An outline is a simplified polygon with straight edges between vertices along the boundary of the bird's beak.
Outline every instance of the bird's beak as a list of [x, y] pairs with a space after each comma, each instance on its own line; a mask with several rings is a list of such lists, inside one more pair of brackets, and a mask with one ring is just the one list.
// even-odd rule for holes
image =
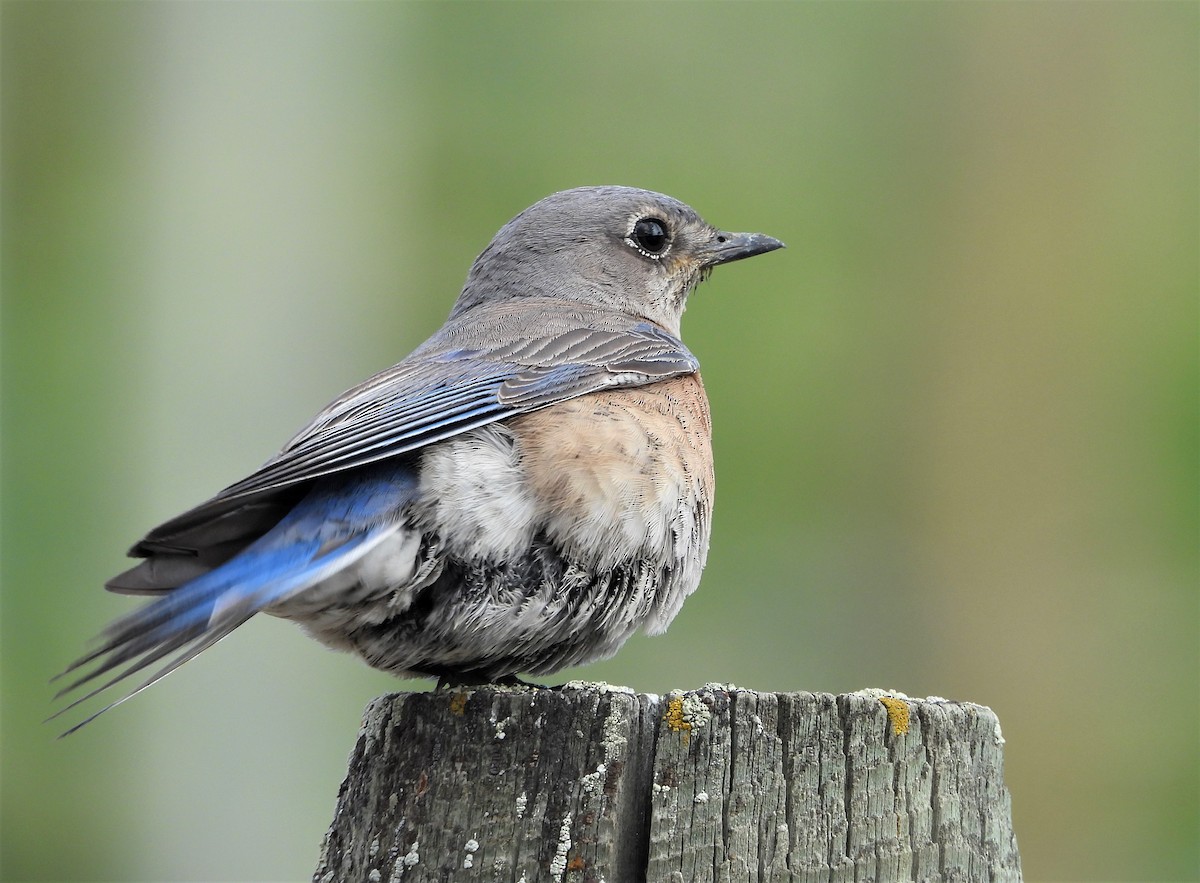
[[785, 247], [784, 243], [772, 237], [759, 233], [731, 233], [719, 232], [699, 252], [706, 268], [735, 261], [776, 250]]

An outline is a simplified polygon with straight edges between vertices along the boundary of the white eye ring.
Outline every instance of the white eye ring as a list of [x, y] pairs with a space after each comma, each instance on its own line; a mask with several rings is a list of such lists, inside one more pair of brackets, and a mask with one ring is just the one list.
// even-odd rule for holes
[[663, 256], [669, 252], [669, 245], [663, 252], [657, 253], [652, 253], [646, 250], [637, 244], [632, 237], [628, 237], [624, 240], [629, 246], [638, 252], [644, 257], [653, 260], [657, 261], [661, 260]]
[[659, 218], [652, 215], [638, 217], [624, 241], [645, 257], [654, 260], [659, 260], [670, 251], [672, 240], [667, 224]]

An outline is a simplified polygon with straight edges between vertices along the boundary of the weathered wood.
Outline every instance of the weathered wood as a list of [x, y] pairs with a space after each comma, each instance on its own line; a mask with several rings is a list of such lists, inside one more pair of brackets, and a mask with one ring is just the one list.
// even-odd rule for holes
[[1019, 881], [1021, 876], [1008, 793], [1003, 783], [1000, 729], [994, 713], [980, 705], [903, 697], [874, 690], [844, 695], [756, 692], [717, 685], [658, 698], [597, 684], [574, 684], [555, 690], [494, 687], [380, 697], [368, 705], [314, 881], [539, 881], [689, 883], [693, 881]]

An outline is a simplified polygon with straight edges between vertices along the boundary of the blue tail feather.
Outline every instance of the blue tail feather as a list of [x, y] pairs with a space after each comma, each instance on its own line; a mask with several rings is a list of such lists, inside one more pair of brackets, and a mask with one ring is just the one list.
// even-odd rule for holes
[[355, 476], [355, 480], [321, 483], [272, 529], [224, 564], [184, 584], [114, 622], [102, 633], [100, 645], [68, 667], [57, 679], [97, 662], [95, 666], [58, 692], [56, 700], [129, 663], [127, 667], [51, 716], [51, 720], [179, 650], [177, 655], [133, 691], [106, 706], [63, 734], [68, 735], [109, 709], [142, 691], [233, 631], [265, 607], [319, 583], [358, 560], [378, 542], [396, 531], [400, 511], [417, 486], [408, 471], [392, 467]]

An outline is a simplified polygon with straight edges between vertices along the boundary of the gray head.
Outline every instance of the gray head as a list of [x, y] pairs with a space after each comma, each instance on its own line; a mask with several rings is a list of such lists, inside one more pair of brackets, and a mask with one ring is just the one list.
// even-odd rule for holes
[[481, 303], [521, 297], [548, 297], [579, 302], [643, 317], [677, 335], [687, 296], [714, 266], [781, 248], [784, 243], [763, 234], [727, 233], [710, 226], [690, 206], [662, 194], [627, 186], [581, 187], [556, 193], [523, 211], [502, 228], [475, 261], [452, 312], [452, 318]]

